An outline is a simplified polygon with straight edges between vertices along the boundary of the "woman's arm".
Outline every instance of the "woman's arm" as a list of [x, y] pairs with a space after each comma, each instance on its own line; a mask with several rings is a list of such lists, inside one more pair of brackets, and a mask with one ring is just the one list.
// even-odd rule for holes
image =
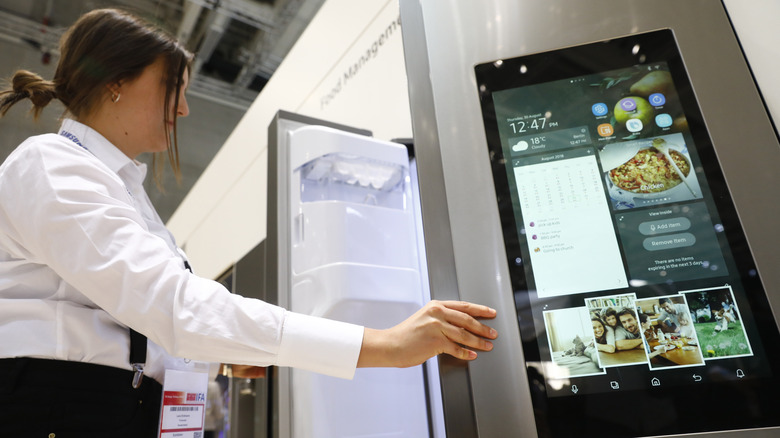
[[[495, 330], [479, 322], [475, 318], [494, 318], [497, 312], [485, 306], [465, 302], [449, 301], [432, 301], [397, 326], [385, 330], [365, 329], [357, 367], [408, 367], [421, 364], [431, 357], [443, 353], [465, 360], [474, 360], [478, 354], [471, 349], [490, 351], [493, 347], [492, 342], [483, 338], [496, 339], [497, 335]], [[232, 365], [231, 374], [236, 377], [247, 378], [261, 378], [266, 376], [265, 368], [252, 366]]]
[[599, 351], [602, 351], [608, 353], [614, 353], [616, 349], [615, 345], [607, 343], [608, 344], [603, 344], [597, 343], [596, 345]]

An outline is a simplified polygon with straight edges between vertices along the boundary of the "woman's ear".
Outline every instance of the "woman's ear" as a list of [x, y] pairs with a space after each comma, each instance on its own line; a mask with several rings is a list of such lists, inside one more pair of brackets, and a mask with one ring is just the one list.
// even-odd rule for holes
[[118, 81], [113, 83], [107, 84], [106, 87], [110, 100], [115, 103], [118, 102], [121, 95], [121, 83]]

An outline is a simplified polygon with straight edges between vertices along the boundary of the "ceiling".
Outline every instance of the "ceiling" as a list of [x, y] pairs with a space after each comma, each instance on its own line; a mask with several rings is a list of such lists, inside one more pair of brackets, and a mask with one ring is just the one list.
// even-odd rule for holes
[[[191, 115], [180, 121], [179, 143], [182, 150], [182, 171], [184, 175], [181, 185], [177, 185], [170, 174], [165, 177], [165, 193], [158, 192], [148, 180], [147, 190], [163, 220], [169, 218], [292, 47], [325, 0], [1, 0], [0, 5], [0, 57], [5, 60], [0, 67], [0, 78], [7, 79], [19, 68], [31, 70], [48, 79], [52, 77], [58, 58], [59, 39], [66, 28], [85, 12], [97, 8], [118, 7], [135, 13], [159, 25], [174, 35], [195, 54], [188, 96]], [[62, 106], [57, 110], [45, 110], [41, 121], [35, 123], [30, 116], [16, 109], [0, 120], [0, 160], [4, 160], [8, 153], [27, 136], [56, 130], [63, 110]], [[140, 160], [150, 162], [152, 158], [142, 156]]]

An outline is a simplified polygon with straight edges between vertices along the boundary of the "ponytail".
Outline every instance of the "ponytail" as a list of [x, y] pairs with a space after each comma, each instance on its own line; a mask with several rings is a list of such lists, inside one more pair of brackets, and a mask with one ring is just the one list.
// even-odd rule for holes
[[33, 105], [32, 111], [35, 119], [37, 120], [43, 108], [50, 103], [52, 99], [56, 98], [55, 84], [51, 81], [45, 80], [36, 74], [25, 70], [18, 70], [11, 79], [11, 89], [0, 91], [0, 117], [4, 116], [13, 105], [24, 99], [30, 99]]

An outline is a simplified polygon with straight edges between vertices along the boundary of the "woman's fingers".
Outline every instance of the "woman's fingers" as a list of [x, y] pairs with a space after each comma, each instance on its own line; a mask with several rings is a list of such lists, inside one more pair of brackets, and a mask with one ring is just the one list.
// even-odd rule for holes
[[498, 335], [495, 330], [477, 320], [473, 315], [482, 316], [491, 318], [495, 316], [495, 310], [479, 305], [464, 302], [444, 301], [446, 302], [431, 301], [426, 306], [427, 313], [433, 318], [444, 323], [445, 332], [448, 338], [452, 340], [474, 348], [485, 349], [481, 347], [488, 345], [481, 338], [495, 339]]
[[482, 337], [474, 335], [473, 333], [463, 328], [453, 326], [449, 326], [445, 334], [449, 340], [464, 347], [485, 351], [489, 351], [492, 350], [493, 346], [492, 342]]
[[477, 358], [477, 353], [471, 350], [464, 348], [453, 342], [450, 342], [445, 349], [444, 353], [459, 359], [464, 360], [473, 360]]
[[253, 379], [266, 377], [266, 368], [262, 367], [246, 365], [239, 365], [235, 364], [231, 367], [232, 369], [232, 377]]
[[474, 317], [489, 318], [495, 317], [496, 311], [489, 307], [473, 303], [461, 301], [435, 301], [435, 300], [430, 303], [437, 303], [454, 310], [468, 314]]
[[493, 339], [497, 338], [497, 332], [490, 327], [476, 320], [475, 317], [495, 317], [495, 310], [488, 307], [467, 302], [453, 301], [433, 301], [426, 305], [429, 315], [441, 324], [440, 329], [445, 338], [443, 352], [464, 360], [473, 360], [478, 356], [472, 349], [487, 351], [493, 350], [493, 343], [484, 338]]
[[448, 310], [445, 310], [446, 321], [455, 326], [463, 328], [479, 336], [491, 339], [497, 338], [497, 331], [477, 320], [474, 316], [481, 317], [486, 317], [491, 318], [495, 316], [495, 310], [489, 308], [484, 306], [479, 306], [468, 303], [457, 303], [464, 304], [468, 304], [471, 306], [463, 307], [450, 306], [450, 302], [443, 302], [442, 305]]

